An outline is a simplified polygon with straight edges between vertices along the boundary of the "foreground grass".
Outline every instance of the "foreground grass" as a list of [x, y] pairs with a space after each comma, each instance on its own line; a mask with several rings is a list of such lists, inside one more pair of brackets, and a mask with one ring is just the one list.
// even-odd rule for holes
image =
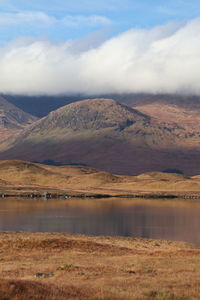
[[115, 237], [92, 237], [62, 234], [38, 233], [0, 232], [0, 299], [18, 300], [37, 299], [59, 300], [66, 299], [114, 299], [161, 300], [200, 299], [200, 250], [184, 243], [164, 241]]

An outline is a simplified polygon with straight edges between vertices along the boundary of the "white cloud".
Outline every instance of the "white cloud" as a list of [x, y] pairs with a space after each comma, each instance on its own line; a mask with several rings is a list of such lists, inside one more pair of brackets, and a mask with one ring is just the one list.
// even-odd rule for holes
[[84, 40], [78, 42], [80, 51], [76, 51], [76, 42], [71, 41], [61, 44], [53, 44], [47, 41], [38, 41], [20, 40], [5, 47], [0, 50], [0, 92], [4, 93], [31, 94], [87, 93], [85, 94], [103, 93], [150, 92], [155, 93], [159, 92], [170, 93], [190, 93], [200, 95], [200, 86], [199, 82], [200, 74], [200, 19], [195, 19], [183, 25], [173, 23], [146, 30], [130, 30], [114, 38], [108, 40], [99, 45], [92, 48], [88, 45], [81, 48], [81, 44], [85, 44]]
[[36, 22], [49, 23], [51, 23], [55, 21], [55, 19], [49, 16], [42, 12], [20, 12], [16, 13], [0, 13], [0, 26], [6, 25], [7, 26], [15, 25], [19, 24]]
[[68, 16], [70, 15], [66, 16], [62, 19], [56, 21], [59, 22], [66, 26], [71, 26], [75, 27], [83, 25], [86, 26], [106, 25], [110, 25], [112, 22], [109, 18], [102, 16], [95, 15], [89, 16]]
[[110, 19], [103, 16], [94, 15], [84, 16], [78, 15], [71, 16], [73, 15], [67, 15], [62, 18], [57, 18], [53, 16], [50, 16], [42, 12], [24, 11], [26, 12], [4, 13], [0, 13], [0, 26], [5, 26], [22, 25], [34, 23], [34, 24], [38, 24], [38, 21], [40, 24], [53, 25], [60, 25], [69, 27], [90, 26], [103, 25], [107, 25], [111, 24], [111, 20]]

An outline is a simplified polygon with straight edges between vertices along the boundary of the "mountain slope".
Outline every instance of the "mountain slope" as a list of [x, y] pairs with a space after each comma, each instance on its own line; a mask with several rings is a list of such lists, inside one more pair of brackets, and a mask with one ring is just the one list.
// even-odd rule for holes
[[110, 99], [91, 99], [70, 104], [50, 113], [49, 115], [37, 121], [22, 132], [10, 146], [10, 148], [0, 154], [0, 159], [21, 159], [42, 161], [48, 159], [68, 163], [83, 163], [100, 169], [118, 174], [135, 174], [148, 171], [162, 171], [163, 169], [172, 168], [180, 169], [189, 174], [195, 174], [200, 173], [200, 159], [199, 151], [200, 131], [190, 132], [175, 122], [171, 123], [151, 117], [137, 110]]
[[176, 123], [188, 130], [196, 130], [198, 131], [200, 127], [200, 110], [193, 110], [179, 107], [176, 105], [169, 104], [155, 103], [157, 102], [149, 104], [139, 105], [138, 105], [134, 108], [144, 113], [148, 113], [151, 117], [155, 118], [160, 121], [171, 123], [173, 124]]
[[[136, 95], [131, 98], [131, 96], [124, 98], [124, 102], [129, 106], [142, 112], [160, 121], [161, 122], [165, 122], [173, 124], [175, 123], [184, 128], [188, 131], [199, 131], [200, 125], [200, 97], [194, 96], [169, 95], [168, 95]], [[123, 101], [123, 99], [120, 100]]]
[[30, 115], [30, 114], [26, 113], [12, 104], [10, 103], [2, 97], [0, 95], [0, 142], [4, 141], [8, 138], [17, 134], [28, 125], [29, 125], [34, 122], [37, 118]]

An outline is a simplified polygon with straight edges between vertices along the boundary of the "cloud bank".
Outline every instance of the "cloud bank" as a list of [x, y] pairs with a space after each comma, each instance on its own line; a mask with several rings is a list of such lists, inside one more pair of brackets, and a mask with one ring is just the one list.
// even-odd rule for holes
[[54, 44], [44, 40], [37, 40], [19, 39], [0, 49], [0, 93], [24, 94], [33, 95], [45, 94], [50, 95], [70, 93], [96, 94], [113, 93], [184, 93], [200, 95], [200, 17], [185, 24], [170, 23], [163, 26], [159, 26], [145, 30], [133, 29], [106, 41], [99, 45], [95, 39], [91, 40], [87, 38], [80, 41], [67, 41], [61, 44]]

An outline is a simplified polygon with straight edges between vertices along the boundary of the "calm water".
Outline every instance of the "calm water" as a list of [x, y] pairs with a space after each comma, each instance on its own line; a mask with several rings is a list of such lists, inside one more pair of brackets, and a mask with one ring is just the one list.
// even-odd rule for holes
[[47, 200], [16, 200], [0, 199], [0, 230], [17, 230], [37, 232], [60, 232], [75, 233], [91, 235], [104, 235], [140, 237], [160, 239], [179, 240], [190, 242], [200, 246], [200, 202], [190, 202], [173, 200], [133, 200], [129, 199], [109, 200]]

